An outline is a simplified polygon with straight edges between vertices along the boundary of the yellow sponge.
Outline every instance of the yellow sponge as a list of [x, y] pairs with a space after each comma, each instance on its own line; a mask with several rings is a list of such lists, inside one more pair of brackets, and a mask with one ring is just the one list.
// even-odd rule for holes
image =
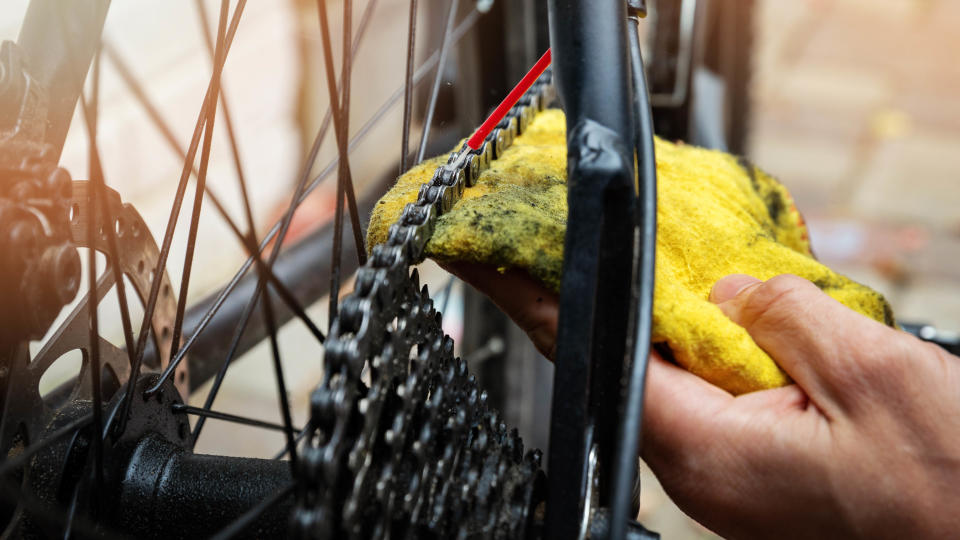
[[[803, 276], [846, 306], [891, 326], [894, 320], [888, 304], [880, 294], [830, 270], [812, 257], [804, 223], [786, 189], [771, 177], [739, 158], [720, 152], [656, 140], [658, 180], [658, 223], [653, 342], [667, 344], [680, 366], [735, 394], [781, 386], [791, 381], [743, 329], [728, 319], [708, 298], [713, 283], [731, 273], [745, 273], [764, 280], [785, 272]], [[501, 269], [522, 268], [553, 290], [559, 290], [567, 213], [565, 118], [560, 110], [547, 110], [537, 116], [524, 134], [482, 175], [450, 212], [440, 217], [433, 236], [426, 246], [426, 255], [440, 261], [467, 261], [489, 264]], [[368, 231], [368, 247], [385, 242], [388, 228], [398, 217], [406, 203], [415, 201], [421, 184], [429, 181], [435, 169], [447, 158], [443, 156], [424, 163], [406, 173], [375, 207]]]

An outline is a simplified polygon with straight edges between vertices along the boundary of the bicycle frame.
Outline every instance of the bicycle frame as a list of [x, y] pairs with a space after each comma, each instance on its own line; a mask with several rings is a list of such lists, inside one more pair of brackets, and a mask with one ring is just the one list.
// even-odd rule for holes
[[[599, 506], [611, 508], [610, 531], [594, 532], [612, 538], [626, 537], [625, 484], [633, 481], [640, 415], [643, 367], [649, 342], [650, 304], [644, 295], [652, 292], [651, 221], [655, 216], [652, 137], [640, 56], [628, 56], [627, 7], [622, 1], [549, 0], [549, 13], [556, 79], [567, 112], [569, 164], [569, 220], [566, 242], [551, 433], [550, 476], [546, 537], [571, 539], [584, 532], [582, 517], [592, 503], [583, 499], [590, 458], [605, 465], [596, 472]], [[55, 0], [32, 0], [18, 40], [50, 95], [45, 142], [53, 146], [58, 157], [89, 66], [98, 49], [109, 0], [89, 0], [64, 4]], [[306, 272], [316, 270], [308, 262], [331, 248], [332, 225], [312, 234], [307, 241], [284, 251], [274, 270], [283, 281], [292, 284], [299, 301], [310, 303], [326, 294], [315, 275], [305, 280]], [[191, 384], [195, 388], [213, 375], [218, 364], [203, 359], [219, 357], [218, 345], [230, 337], [244, 307], [242, 301], [228, 301], [218, 314], [216, 322], [203, 333], [191, 357]], [[239, 507], [251, 506], [249, 498], [273, 493], [290, 478], [288, 468], [234, 460], [215, 456], [183, 456], [185, 470], [210, 464], [241, 476], [271, 479], [247, 489]], [[245, 334], [242, 351], [265, 338], [267, 328], [254, 322]], [[195, 321], [209, 306], [210, 298], [191, 308], [186, 320]], [[144, 467], [146, 480], [168, 450], [158, 448], [156, 458]], [[274, 521], [290, 508], [278, 504], [266, 517]], [[47, 25], [58, 18], [64, 22], [63, 31], [52, 31]], [[288, 309], [276, 313], [280, 325], [293, 316]], [[251, 274], [238, 288], [254, 287], [257, 277]], [[453, 141], [440, 138], [434, 149], [447, 149]], [[643, 173], [638, 198], [635, 163]], [[188, 481], [186, 476], [169, 479], [170, 487]], [[207, 491], [216, 484], [193, 485], [196, 492]], [[582, 468], [582, 475], [557, 473]], [[361, 207], [372, 207], [373, 199], [361, 201]], [[188, 322], [185, 335], [192, 335], [194, 327]], [[354, 262], [347, 259], [344, 266], [349, 273]]]
[[[634, 17], [645, 12], [643, 2], [552, 0], [549, 5], [555, 76], [561, 101], [566, 111], [568, 156], [568, 220], [565, 238], [550, 443], [546, 536], [550, 538], [583, 538], [591, 526], [591, 535], [623, 539], [627, 533], [630, 493], [636, 467], [645, 365], [650, 340], [655, 234], [655, 171], [648, 99], [636, 34], [630, 47], [627, 36], [627, 10]], [[596, 528], [601, 521], [590, 515], [594, 490], [598, 506], [611, 510], [607, 531]], [[638, 194], [635, 160], [643, 172]], [[633, 527], [633, 534], [647, 534], [642, 527]], [[626, 51], [635, 50], [632, 60]]]
[[[52, 147], [54, 161], [58, 159], [91, 62], [99, 47], [100, 39], [110, 0], [85, 0], [65, 3], [54, 0], [31, 0], [17, 41], [30, 60], [30, 72], [47, 91], [48, 104], [45, 118], [34, 119], [47, 123], [44, 141]], [[62, 28], [50, 28], [51, 21], [59, 21]]]

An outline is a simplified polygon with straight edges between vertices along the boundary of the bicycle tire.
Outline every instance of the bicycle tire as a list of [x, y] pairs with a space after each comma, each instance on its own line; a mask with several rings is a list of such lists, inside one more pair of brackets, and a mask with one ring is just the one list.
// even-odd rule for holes
[[[42, 524], [40, 519], [31, 518], [24, 528], [15, 529], [21, 533], [34, 534], [45, 536], [56, 530], [58, 523], [66, 523], [68, 530], [72, 527], [81, 534], [89, 534], [93, 531], [100, 531], [96, 534], [109, 534], [109, 529], [96, 529], [95, 524], [81, 516], [74, 519], [74, 516], [85, 511], [83, 504], [75, 514], [74, 509], [78, 507], [74, 504], [69, 510], [65, 505], [62, 509], [63, 513], [60, 514], [60, 518], [51, 520], [51, 523]], [[139, 518], [134, 522], [124, 522], [122, 517], [119, 522], [135, 528], [127, 530], [138, 530], [142, 533], [148, 532], [152, 535], [165, 535], [169, 534], [180, 535], [205, 534], [201, 531], [214, 531], [218, 525], [216, 519], [212, 522], [202, 523], [194, 523], [193, 528], [187, 527], [183, 527], [176, 531], [173, 531], [154, 528], [158, 525], [165, 525], [162, 521], [157, 520], [153, 517], [146, 515]], [[262, 533], [266, 531], [277, 531], [276, 527], [277, 523], [275, 522], [267, 528], [259, 528], [264, 527], [266, 522], [261, 521], [257, 523], [249, 522], [245, 523], [246, 529], [228, 529], [231, 535], [245, 531], [258, 530]], [[193, 374], [194, 376], [193, 387], [195, 387], [204, 379], [212, 375], [209, 369], [205, 374], [194, 369]], [[268, 311], [264, 311], [263, 316], [265, 320], [263, 322], [265, 327], [276, 327], [277, 320], [270, 321], [276, 314], [271, 315]], [[38, 501], [34, 500], [32, 503], [28, 502], [24, 502], [31, 512], [41, 512], [35, 516], [48, 515], [40, 511], [37, 505]], [[245, 498], [242, 497], [232, 501], [236, 505], [239, 511], [250, 502], [249, 496]], [[216, 46], [221, 47], [225, 27], [224, 23], [225, 19], [221, 15], [220, 32]], [[182, 405], [175, 401], [167, 403], [172, 407], [178, 410], [182, 413], [191, 410], [190, 408]], [[253, 494], [265, 492], [265, 486], [258, 486], [254, 490], [252, 484], [247, 484], [245, 489], [249, 490]], [[40, 18], [51, 24], [57, 22], [53, 15], [49, 13]], [[229, 466], [228, 462], [224, 460], [208, 462], [211, 465], [219, 467]], [[185, 516], [194, 515], [191, 511], [190, 505], [182, 507], [181, 517]], [[12, 468], [20, 468], [13, 465], [19, 465], [19, 462], [7, 462], [5, 472], [9, 473]], [[192, 467], [195, 460], [191, 458], [183, 462], [181, 466], [186, 467]], [[32, 434], [31, 438], [37, 438], [39, 443], [46, 436], [41, 433]], [[195, 503], [203, 502], [193, 498], [187, 497], [184, 501], [189, 501]], [[278, 499], [273, 498], [272, 502], [275, 503], [279, 502], [282, 506], [289, 506]], [[142, 387], [138, 382], [137, 387], [138, 391], [147, 390], [149, 393], [149, 389]], [[171, 435], [174, 439], [178, 436], [183, 439], [182, 426], [179, 435]], [[126, 406], [125, 399], [117, 403], [117, 406]], [[237, 517], [244, 520], [244, 516], [239, 516], [234, 512], [231, 519]], [[215, 52], [211, 46], [211, 56], [216, 56], [220, 52]], [[276, 469], [276, 467], [267, 467], [260, 472]], [[201, 159], [201, 170], [205, 167], [203, 156]], [[449, 147], [449, 138], [446, 142], [442, 142], [443, 146]], [[73, 426], [77, 423], [67, 423], [64, 428]], [[165, 394], [169, 394], [169, 388], [163, 386]], [[232, 461], [234, 465], [238, 466], [242, 462], [237, 461]], [[255, 261], [254, 266], [259, 268], [261, 263]], [[80, 486], [82, 482], [71, 483], [71, 485]], [[153, 379], [151, 384], [160, 384], [157, 380]], [[129, 410], [138, 411], [138, 405]], [[278, 489], [276, 493], [283, 493], [284, 489]], [[163, 395], [155, 390], [153, 395]], [[488, 41], [492, 36], [488, 34], [485, 37]], [[286, 430], [289, 434], [289, 419]], [[267, 482], [265, 484], [276, 485], [274, 482]], [[181, 413], [178, 418], [186, 418]], [[281, 527], [286, 524], [281, 519]], [[110, 231], [107, 231], [107, 236], [111, 236]], [[235, 347], [232, 354], [236, 353], [237, 349]], [[224, 420], [230, 415], [223, 415]], [[96, 436], [91, 437], [95, 440], [99, 438]], [[79, 494], [79, 486], [75, 492]], [[176, 486], [171, 484], [170, 487], [175, 488]], [[161, 448], [159, 451], [168, 451]], [[42, 5], [39, 1], [36, 5]], [[196, 350], [202, 352], [202, 348]], [[184, 481], [183, 478], [177, 482]], [[455, 14], [451, 9], [450, 13]], [[154, 388], [161, 388], [159, 385]], [[283, 395], [282, 390], [279, 394]], [[80, 478], [84, 477], [81, 473]], [[310, 294], [316, 294], [315, 291]], [[90, 435], [84, 435], [85, 438]], [[55, 506], [60, 503], [55, 503], [54, 508]], [[42, 21], [41, 26], [45, 23]], [[214, 90], [214, 94], [218, 93]], [[205, 113], [201, 113], [202, 117]], [[89, 453], [85, 455], [93, 455]], [[240, 486], [244, 484], [236, 484]], [[48, 492], [46, 496], [50, 496]], [[76, 502], [76, 494], [74, 498]], [[60, 534], [55, 532], [52, 534]], [[336, 124], [336, 119], [333, 120]], [[264, 305], [261, 302], [261, 307]], [[149, 359], [146, 360], [149, 364]], [[132, 350], [129, 346], [128, 349]], [[226, 13], [224, 10], [222, 13]], [[219, 61], [222, 63], [222, 59]], [[197, 484], [199, 487], [201, 484]], [[125, 512], [121, 512], [123, 515]], [[221, 517], [220, 521], [223, 521]], [[249, 527], [255, 527], [251, 529]]]

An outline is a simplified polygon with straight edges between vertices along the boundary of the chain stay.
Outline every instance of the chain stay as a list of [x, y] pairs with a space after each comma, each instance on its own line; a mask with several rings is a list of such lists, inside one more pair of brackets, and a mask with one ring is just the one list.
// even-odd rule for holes
[[463, 144], [420, 190], [416, 203], [408, 204], [389, 230], [387, 242], [374, 247], [366, 265], [357, 271], [355, 290], [343, 300], [326, 342], [324, 379], [311, 396], [310, 434], [301, 455], [302, 488], [292, 522], [293, 533], [304, 538], [471, 537], [515, 538], [527, 533], [542, 476], [539, 450], [525, 452], [516, 430], [509, 431], [487, 404], [487, 394], [479, 389], [463, 360], [453, 355], [453, 340], [442, 332], [441, 315], [435, 308], [426, 286], [420, 288], [418, 271], [409, 267], [420, 261], [440, 215], [447, 212], [490, 166], [556, 95], [548, 69], [491, 132], [477, 151]]

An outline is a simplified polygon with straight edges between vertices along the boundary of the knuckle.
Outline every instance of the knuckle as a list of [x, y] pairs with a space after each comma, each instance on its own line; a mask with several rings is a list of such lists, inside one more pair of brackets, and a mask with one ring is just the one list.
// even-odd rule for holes
[[805, 279], [789, 274], [783, 274], [770, 279], [758, 286], [745, 301], [741, 310], [741, 320], [747, 327], [760, 325], [765, 326], [781, 327], [794, 318], [808, 300], [809, 288], [815, 286]]
[[924, 346], [923, 342], [907, 334], [887, 328], [872, 331], [873, 336], [868, 336], [864, 343], [877, 343], [876, 354], [868, 355], [872, 358], [864, 358], [864, 361], [870, 365], [869, 371], [881, 378], [894, 382], [901, 379], [896, 375], [905, 374], [916, 366]]
[[909, 384], [912, 372], [916, 366], [915, 358], [919, 351], [911, 336], [886, 328], [875, 329], [871, 327], [859, 336], [850, 336], [844, 355], [854, 359], [848, 366], [849, 375], [846, 379], [863, 394], [896, 395], [904, 384]]

